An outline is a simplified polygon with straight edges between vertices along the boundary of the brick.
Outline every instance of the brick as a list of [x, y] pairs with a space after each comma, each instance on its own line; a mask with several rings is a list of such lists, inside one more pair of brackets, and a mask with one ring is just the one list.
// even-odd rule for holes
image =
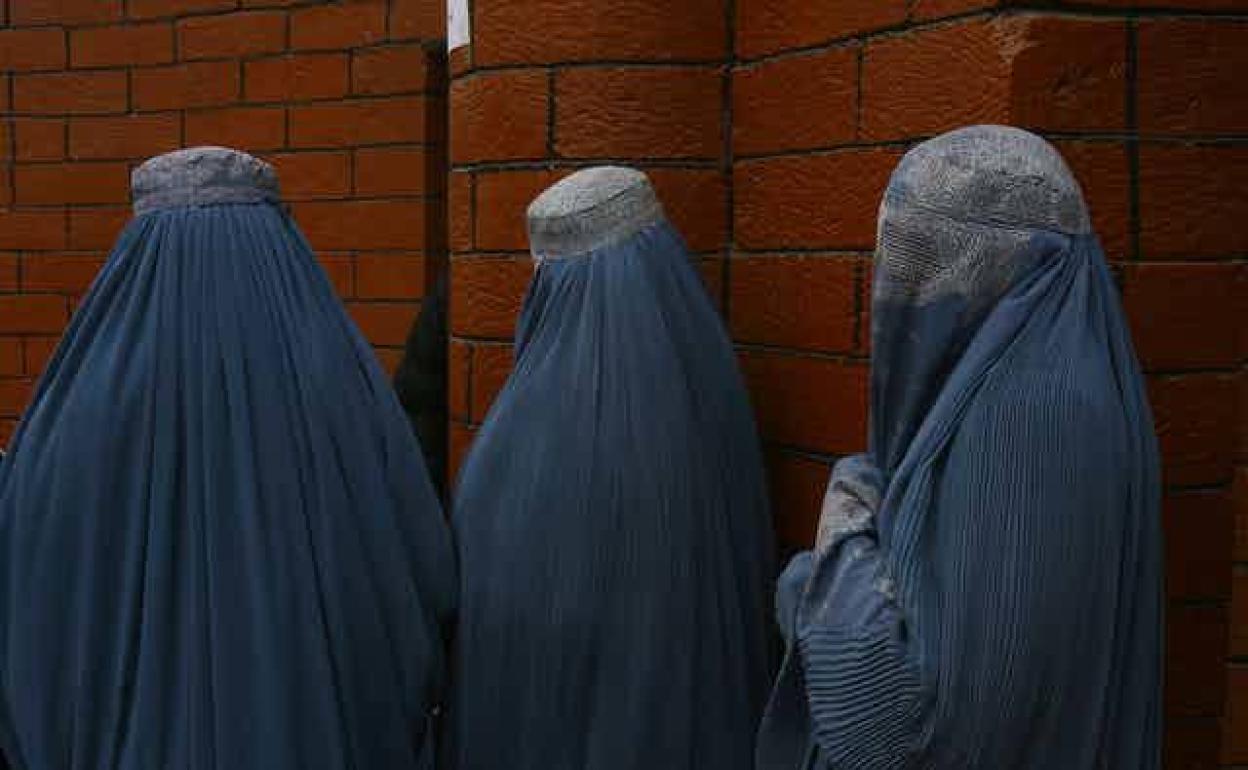
[[387, 345], [400, 346], [404, 343], [409, 329], [416, 317], [419, 309], [419, 303], [410, 303], [348, 302], [347, 307], [350, 314], [366, 338], [375, 345]]
[[374, 351], [385, 374], [389, 378], [393, 378], [399, 364], [403, 360], [404, 349], [400, 347], [374, 347]]
[[1166, 494], [1163, 503], [1164, 539], [1166, 551], [1166, 569], [1167, 595], [1172, 599], [1198, 599], [1227, 600], [1231, 592], [1231, 567], [1234, 526], [1232, 499], [1227, 489], [1172, 492]]
[[1248, 657], [1248, 566], [1240, 565], [1233, 574], [1232, 589], [1231, 632], [1230, 655], [1238, 657]]
[[986, 21], [974, 20], [871, 42], [864, 51], [861, 132], [865, 138], [877, 140], [929, 135], [971, 123], [1010, 123], [1037, 130], [1072, 131], [1119, 130], [1125, 127], [1126, 32], [1121, 22], [1026, 16], [1009, 16]]
[[39, 24], [77, 24], [106, 22], [121, 18], [122, 14], [122, 0], [17, 0], [9, 3], [10, 23], [16, 26]]
[[1091, 214], [1094, 229], [1109, 260], [1122, 260], [1131, 256], [1131, 234], [1132, 228], [1130, 202], [1131, 171], [1127, 150], [1124, 144], [1116, 142], [1058, 141], [1056, 145], [1079, 182]]
[[472, 372], [471, 405], [470, 420], [475, 423], [483, 423], [491, 406], [506, 383], [514, 364], [514, 353], [512, 345], [479, 345], [473, 347]]
[[792, 447], [833, 454], [861, 451], [867, 437], [867, 367], [830, 359], [795, 355], [769, 351], [748, 350], [740, 353], [741, 364], [761, 434], [768, 440]]
[[412, 39], [435, 40], [445, 37], [446, 13], [445, 0], [390, 0], [390, 13], [388, 26], [391, 39]]
[[1244, 10], [1243, 0], [1083, 0], [1080, 5], [1138, 9], [1185, 9], [1207, 11], [1240, 11]]
[[130, 18], [140, 19], [159, 18], [181, 16], [193, 13], [200, 13], [223, 10], [234, 10], [237, 6], [237, 0], [128, 0], [128, 14]]
[[500, 3], [481, 3], [474, 8], [473, 51], [477, 66], [500, 64], [544, 64], [577, 61], [667, 61], [718, 60], [726, 57], [727, 19], [725, 0], [683, 0], [679, 4], [657, 0], [512, 0]]
[[19, 288], [19, 262], [18, 255], [14, 254], [0, 254], [0, 293], [16, 292]]
[[173, 26], [168, 23], [151, 23], [89, 28], [72, 31], [70, 39], [70, 59], [72, 67], [95, 67], [161, 64], [173, 61]]
[[896, 150], [868, 149], [805, 157], [785, 157], [738, 164], [734, 169], [735, 201], [735, 235], [738, 246], [748, 249], [811, 248], [868, 250], [874, 246], [878, 206], [889, 177], [901, 154]]
[[448, 412], [451, 420], [468, 421], [470, 389], [472, 347], [466, 342], [459, 340], [450, 340], [448, 350], [448, 376], [447, 380]]
[[[69, 220], [68, 248], [75, 250], [109, 250], [131, 216], [130, 207], [121, 207], [78, 209], [69, 209]], [[63, 239], [62, 244], [50, 248], [66, 248]]]
[[21, 71], [44, 70], [54, 70], [64, 68], [66, 60], [65, 35], [60, 28], [32, 28], [28, 29], [0, 29], [0, 70]]
[[118, 71], [90, 71], [18, 75], [13, 78], [13, 103], [16, 111], [26, 113], [67, 113], [82, 114], [117, 112], [125, 111], [127, 104], [127, 90], [126, 73]]
[[426, 123], [426, 109], [442, 109], [440, 102], [428, 107], [423, 97], [400, 98], [330, 103], [290, 107], [290, 145], [297, 147], [331, 147], [404, 142], [421, 142], [429, 138]]
[[1010, 0], [914, 0], [911, 5], [910, 12], [910, 19], [918, 21], [926, 21], [999, 6], [1011, 4]]
[[1212, 717], [1197, 718], [1187, 717], [1172, 717], [1165, 720], [1163, 726], [1163, 742], [1162, 767], [1172, 770], [1214, 770], [1218, 767], [1219, 745], [1222, 732], [1220, 719]]
[[60, 334], [69, 320], [65, 297], [39, 294], [22, 294], [20, 295], [0, 295], [0, 334]]
[[23, 345], [20, 339], [13, 337], [0, 337], [0, 376], [10, 377], [22, 374], [24, 369], [23, 362]]
[[1243, 226], [1248, 219], [1248, 196], [1242, 195], [1242, 181], [1248, 174], [1248, 147], [1232, 145], [1164, 145], [1145, 143], [1140, 148], [1139, 192], [1141, 256], [1148, 259], [1181, 258], [1242, 255], [1248, 251], [1248, 229]]
[[586, 68], [561, 71], [556, 77], [555, 124], [555, 149], [563, 157], [599, 158], [616, 157], [718, 157], [722, 151], [723, 111], [722, 76], [712, 69], [656, 69]]
[[477, 213], [474, 239], [477, 249], [492, 251], [520, 251], [528, 249], [525, 213], [530, 202], [547, 187], [562, 178], [568, 172], [520, 170], [478, 174], [476, 180], [476, 201]]
[[344, 53], [318, 53], [290, 55], [244, 62], [244, 96], [247, 101], [284, 101], [326, 98], [336, 98], [346, 95], [348, 88], [349, 57]]
[[134, 107], [140, 110], [162, 110], [214, 106], [234, 102], [239, 97], [239, 66], [233, 62], [197, 62], [166, 67], [137, 69], [132, 73]]
[[735, 341], [826, 352], [851, 352], [854, 345], [856, 320], [855, 315], [856, 267], [852, 260], [821, 255], [761, 255], [733, 260], [730, 267], [731, 275], [730, 299], [732, 336]]
[[448, 225], [449, 247], [452, 252], [462, 252], [474, 249], [473, 227], [473, 190], [474, 182], [471, 172], [451, 171], [448, 178]]
[[33, 378], [5, 378], [0, 380], [0, 414], [12, 417], [19, 416], [28, 404], [33, 393], [35, 383]]
[[452, 258], [450, 269], [451, 297], [450, 301], [449, 326], [453, 335], [510, 341], [514, 334], [516, 318], [533, 272], [533, 261], [527, 258], [485, 257], [472, 256]]
[[453, 78], [461, 76], [471, 71], [473, 67], [472, 56], [472, 45], [462, 46], [450, 52], [448, 56], [448, 66], [449, 75]]
[[703, 252], [722, 249], [727, 240], [728, 212], [725, 190], [726, 180], [719, 169], [689, 169], [656, 167], [644, 169], [651, 181], [670, 221], [682, 234], [693, 252]]
[[217, 145], [233, 147], [249, 151], [278, 148], [285, 145], [286, 118], [282, 108], [256, 107], [234, 107], [191, 112], [185, 115], [185, 133], [187, 146], [206, 145]]
[[1166, 683], [1165, 690], [1166, 710], [1167, 716], [1219, 716], [1222, 710], [1225, 692], [1225, 670], [1223, 662], [1228, 632], [1226, 607], [1216, 606], [1195, 606], [1171, 605], [1166, 612]]
[[1194, 485], [1223, 483], [1231, 479], [1236, 434], [1235, 382], [1232, 376], [1211, 373], [1149, 378], [1149, 394], [1162, 456], [1164, 481], [1170, 485]]
[[176, 29], [179, 57], [186, 60], [238, 57], [279, 51], [284, 49], [286, 40], [286, 17], [283, 11], [244, 11], [225, 15], [192, 17], [178, 21]]
[[343, 4], [314, 6], [291, 11], [291, 49], [340, 49], [371, 45], [384, 39], [386, 34], [386, 3], [382, 0], [356, 0]]
[[428, 162], [429, 149], [424, 147], [388, 148], [362, 148], [355, 152], [354, 176], [355, 192], [361, 196], [400, 195], [423, 195], [440, 188], [440, 179], [431, 179], [431, 172], [441, 172], [436, 163], [431, 166]]
[[57, 211], [20, 211], [0, 209], [0, 249], [13, 250], [34, 250], [63, 249], [66, 245], [65, 220], [63, 212]]
[[13, 436], [16, 430], [18, 424], [16, 420], [0, 420], [0, 447], [6, 446]]
[[798, 149], [829, 147], [854, 140], [856, 132], [858, 50], [853, 48], [836, 48], [810, 54], [769, 61], [736, 71], [733, 78], [733, 144], [735, 156], [754, 155]]
[[359, 255], [356, 260], [356, 296], [366, 299], [419, 299], [424, 295], [426, 260], [418, 254], [400, 253], [368, 253]]
[[787, 550], [805, 549], [813, 545], [824, 494], [828, 481], [830, 469], [827, 464], [804, 456], [772, 448], [766, 454], [769, 487], [776, 534], [779, 546]]
[[59, 343], [59, 337], [37, 337], [29, 336], [24, 338], [24, 363], [25, 371], [28, 375], [35, 376], [41, 375], [54, 354]]
[[362, 200], [358, 201], [317, 201], [294, 204], [295, 216], [311, 243], [318, 249], [333, 250], [424, 250], [426, 245], [425, 206], [419, 201]]
[[71, 294], [81, 294], [88, 289], [104, 262], [104, 257], [98, 254], [75, 255], [53, 254], [32, 254], [26, 256], [23, 261], [22, 289], [27, 292], [41, 292]]
[[1248, 763], [1248, 666], [1241, 663], [1228, 667], [1227, 687], [1228, 695], [1226, 711], [1226, 728], [1224, 732], [1224, 761], [1238, 765]]
[[21, 204], [65, 204], [122, 203], [128, 201], [129, 185], [129, 171], [125, 163], [93, 163], [89, 164], [43, 164], [18, 166], [15, 171], [16, 200]]
[[355, 258], [348, 254], [319, 254], [316, 258], [333, 286], [335, 291], [340, 298], [346, 299], [355, 297], [354, 282]]
[[274, 166], [277, 172], [283, 198], [287, 200], [302, 200], [322, 198], [337, 198], [347, 196], [350, 190], [350, 158], [347, 152], [301, 152], [272, 154], [265, 157]]
[[37, 161], [60, 160], [65, 157], [66, 141], [66, 121], [62, 119], [22, 118], [15, 118], [13, 123], [15, 138], [15, 158], [20, 161]]
[[424, 47], [417, 45], [400, 45], [390, 47], [361, 50], [353, 53], [352, 66], [352, 91], [357, 94], [372, 95], [419, 92], [431, 90], [434, 85], [440, 85], [442, 72], [434, 54]]
[[895, 26], [905, 21], [907, 0], [739, 0], [737, 7], [736, 37], [739, 56], [752, 58], [786, 49], [805, 47], [874, 30]]
[[[1232, 498], [1234, 502], [1236, 524], [1235, 545], [1233, 558], [1238, 562], [1248, 562], [1248, 466], [1242, 465], [1236, 468], [1234, 480], [1232, 487]], [[1241, 376], [1241, 385], [1248, 379]], [[1241, 392], [1248, 389], [1241, 387]], [[1241, 416], [1241, 432], [1243, 420]], [[1244, 414], [1241, 407], [1240, 415]]]
[[508, 70], [470, 76], [452, 82], [450, 92], [451, 105], [450, 155], [453, 163], [465, 163], [489, 160], [534, 159], [545, 157], [547, 150], [549, 111], [549, 79], [546, 71], [522, 70]]
[[76, 159], [146, 158], [181, 147], [181, 117], [176, 113], [151, 113], [116, 116], [84, 117], [71, 119], [69, 126], [69, 156]]
[[1242, 320], [1248, 317], [1248, 265], [1227, 263], [1131, 264], [1123, 267], [1123, 301], [1128, 316], [1137, 353], [1147, 368], [1168, 370], [1230, 367], [1239, 363], [1241, 358], [1240, 343]]
[[1238, 22], [1165, 19], [1151, 20], [1140, 20], [1138, 31], [1138, 115], [1140, 131], [1144, 133], [1191, 134], [1243, 133], [1248, 131], [1248, 102], [1239, 96], [1243, 87], [1236, 73], [1248, 71], [1248, 26]]

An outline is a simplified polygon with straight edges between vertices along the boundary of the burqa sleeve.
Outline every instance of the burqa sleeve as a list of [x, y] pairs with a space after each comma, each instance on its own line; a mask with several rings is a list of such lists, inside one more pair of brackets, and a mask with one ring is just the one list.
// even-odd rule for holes
[[[978, 398], [948, 447], [925, 507], [934, 567], [903, 593], [894, 578], [905, 567], [883, 550], [873, 527], [833, 538], [818, 555], [797, 612], [795, 632], [815, 740], [828, 766], [843, 770], [882, 770], [908, 768], [990, 741], [1011, 740], [1010, 730], [1025, 730], [1044, 697], [1043, 667], [1046, 645], [1068, 641], [1053, 638], [1052, 629], [1062, 626], [1072, 591], [1078, 591], [1079, 570], [1063, 562], [1070, 549], [1080, 549], [1080, 514], [1096, 510], [1095, 485], [1080, 483], [1079, 473], [1102, 465], [1079, 436], [1096, 429], [1096, 413], [1070, 388], [1033, 388], [1025, 395]], [[941, 703], [956, 703], [956, 719], [933, 724]]]

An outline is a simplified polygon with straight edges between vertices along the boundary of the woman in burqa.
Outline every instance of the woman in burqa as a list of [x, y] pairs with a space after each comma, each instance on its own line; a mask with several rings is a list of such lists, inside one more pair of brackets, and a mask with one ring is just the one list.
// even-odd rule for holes
[[461, 770], [749, 770], [754, 734], [770, 685], [768, 634], [772, 578], [770, 522], [756, 430], [731, 344], [680, 236], [666, 219], [646, 177], [634, 170], [609, 167], [579, 171], [543, 194], [530, 209], [531, 247], [539, 260], [518, 322], [515, 368], [480, 430], [459, 480], [453, 520], [462, 567], [462, 600], [449, 709], [447, 766]]
[[873, 294], [870, 451], [838, 462], [830, 481], [814, 550], [795, 557], [781, 578], [776, 604], [789, 651], [758, 736], [760, 769], [1150, 770], [1159, 767], [1162, 593], [1157, 454], [1145, 392], [1115, 289], [1077, 185], [1057, 152], [1040, 138], [1013, 128], [981, 126], [950, 132], [916, 147], [902, 159], [882, 200]]
[[406, 418], [369, 345], [352, 324], [295, 224], [280, 207], [274, 170], [252, 156], [222, 148], [196, 148], [151, 159], [133, 174], [134, 213], [51, 360], [0, 472], [0, 749], [15, 770], [311, 770], [428, 768], [432, 760], [430, 713], [436, 708], [444, 669], [443, 635], [456, 591], [451, 540]]

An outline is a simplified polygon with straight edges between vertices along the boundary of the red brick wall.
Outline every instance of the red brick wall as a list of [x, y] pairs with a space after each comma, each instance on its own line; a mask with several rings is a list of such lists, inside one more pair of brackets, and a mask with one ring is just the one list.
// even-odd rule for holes
[[444, 265], [445, 114], [444, 9], [439, 0], [82, 0], [6, 0], [0, 20], [0, 340], [0, 446], [6, 440], [68, 318], [128, 218], [128, 172], [144, 158], [183, 146], [218, 143], [257, 153], [276, 164], [286, 198], [353, 315], [386, 364], [392, 366], [427, 285]]
[[[524, 257], [523, 208], [538, 191], [570, 169], [610, 160], [650, 169], [702, 261], [738, 347], [766, 445], [779, 535], [790, 546], [810, 540], [830, 460], [863, 446], [865, 433], [870, 258], [879, 196], [896, 159], [914, 142], [959, 125], [977, 122], [1015, 123], [1042, 133], [1058, 144], [1085, 186], [1098, 231], [1117, 270], [1149, 382], [1165, 463], [1169, 619], [1167, 757], [1170, 769], [1248, 764], [1248, 563], [1248, 522], [1248, 452], [1243, 425], [1246, 295], [1248, 135], [1248, 102], [1235, 76], [1248, 68], [1248, 6], [1240, 0], [1092, 0], [1026, 13], [1019, 2], [976, 0], [705, 0], [676, 4], [653, 0], [474, 0], [473, 46], [452, 55], [450, 224], [453, 280], [451, 397], [453, 453], [460, 457], [509, 371], [512, 323], [530, 268]], [[1238, 549], [1233, 556], [1236, 510], [1240, 518]]]

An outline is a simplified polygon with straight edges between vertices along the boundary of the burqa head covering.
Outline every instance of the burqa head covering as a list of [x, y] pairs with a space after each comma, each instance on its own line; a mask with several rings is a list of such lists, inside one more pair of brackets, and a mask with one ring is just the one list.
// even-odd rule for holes
[[462, 565], [462, 598], [450, 716], [453, 737], [448, 766], [468, 770], [613, 770], [751, 767], [753, 735], [769, 687], [768, 646], [771, 540], [762, 466], [752, 416], [731, 345], [680, 237], [666, 220], [649, 184], [638, 171], [608, 168], [579, 172], [548, 191], [530, 209], [531, 243], [539, 262], [519, 319], [514, 370], [483, 424], [459, 480], [453, 521]]
[[453, 606], [455, 584], [451, 539], [405, 417], [369, 346], [350, 321], [304, 239], [280, 207], [273, 168], [249, 155], [221, 148], [198, 148], [155, 158], [135, 170], [135, 213], [68, 328], [11, 445], [0, 478], [0, 744], [16, 770], [153, 770], [160, 768], [287, 770], [428, 767], [429, 718], [443, 678], [443, 627]]
[[1074, 179], [1056, 151], [1037, 136], [1007, 127], [979, 126], [948, 133], [918, 146], [904, 157], [889, 183], [881, 209], [873, 298], [870, 452], [840, 461], [829, 484], [816, 549], [795, 558], [781, 579], [777, 605], [790, 650], [759, 733], [760, 768], [824, 767], [848, 770], [927, 768], [951, 770], [1157, 768], [1160, 760], [1161, 582], [1157, 454], [1144, 389], [1114, 286]]

